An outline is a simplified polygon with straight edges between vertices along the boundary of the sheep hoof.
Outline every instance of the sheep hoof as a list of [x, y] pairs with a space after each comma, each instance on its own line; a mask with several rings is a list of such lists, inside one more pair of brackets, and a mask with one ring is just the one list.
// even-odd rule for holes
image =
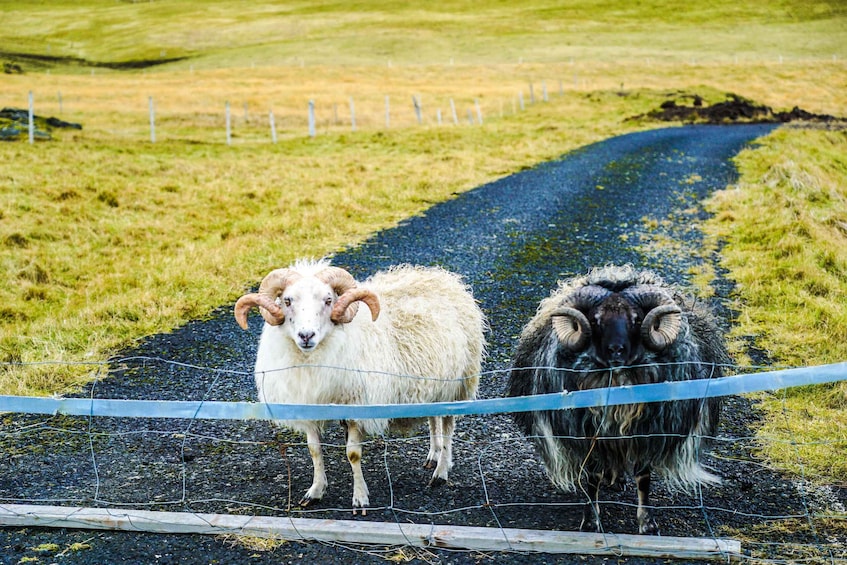
[[299, 501], [299, 506], [303, 507], [307, 507], [308, 506], [314, 502], [317, 502], [321, 500], [320, 498], [314, 498], [310, 496], [306, 495]]
[[424, 463], [423, 468], [428, 469], [433, 469], [437, 467], [438, 461], [433, 459], [429, 459]]
[[448, 483], [447, 479], [437, 476], [433, 476], [429, 483], [429, 487], [433, 488], [442, 486]]
[[361, 516], [366, 516], [367, 513], [367, 509], [363, 507], [362, 508], [358, 508], [354, 507], [352, 511], [353, 516], [356, 516], [358, 512], [361, 512]]
[[602, 528], [599, 522], [593, 519], [583, 519], [580, 525], [579, 531], [584, 532], [591, 532], [602, 533]]
[[657, 523], [654, 519], [650, 518], [639, 525], [639, 533], [647, 535], [659, 535], [659, 528]]

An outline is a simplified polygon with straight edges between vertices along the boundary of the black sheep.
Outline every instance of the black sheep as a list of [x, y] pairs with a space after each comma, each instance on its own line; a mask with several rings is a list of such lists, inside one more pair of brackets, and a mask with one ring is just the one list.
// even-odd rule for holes
[[[511, 397], [619, 386], [720, 377], [729, 360], [724, 341], [709, 310], [666, 285], [657, 274], [627, 265], [596, 268], [587, 275], [560, 282], [558, 289], [540, 304], [536, 314], [523, 330], [513, 361], [508, 390]], [[637, 519], [640, 533], [658, 533], [658, 526], [649, 509], [649, 490], [652, 470], [665, 479], [670, 487], [691, 491], [702, 483], [716, 483], [720, 480], [701, 465], [701, 438], [715, 435], [720, 409], [720, 400], [714, 398], [515, 413], [515, 422], [537, 447], [551, 481], [561, 489], [586, 493], [587, 500], [580, 529], [602, 531], [597, 500], [601, 484], [620, 485], [630, 473], [635, 479], [638, 492]]]

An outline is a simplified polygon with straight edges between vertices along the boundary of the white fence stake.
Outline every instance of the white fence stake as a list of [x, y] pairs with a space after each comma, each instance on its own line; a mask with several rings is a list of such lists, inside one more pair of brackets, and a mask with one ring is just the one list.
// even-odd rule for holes
[[480, 105], [478, 99], [475, 99], [475, 104], [478, 122], [479, 126], [483, 124], [483, 119]]
[[315, 125], [314, 100], [309, 100], [308, 105], [308, 119], [309, 137], [316, 137]]
[[546, 84], [546, 81], [542, 81], [542, 88], [543, 100], [544, 102], [548, 102], [548, 96]]
[[277, 143], [277, 134], [275, 124], [274, 114], [272, 108], [269, 111], [269, 122], [271, 133], [272, 142], [275, 144]]
[[450, 103], [453, 119], [455, 125], [458, 125], [458, 119], [455, 104], [453, 98], [450, 98]]
[[442, 124], [442, 113], [440, 108], [438, 109], [437, 110], [437, 122], [440, 127]]
[[524, 100], [522, 92], [519, 92], [519, 106], [521, 111], [523, 111], [525, 108], [524, 104]]
[[422, 124], [422, 112], [420, 103], [418, 99], [414, 96], [412, 96], [412, 99], [416, 114], [418, 123], [419, 125]]
[[150, 135], [151, 144], [156, 142], [155, 125], [155, 109], [153, 97], [149, 96], [148, 100], [149, 108]]
[[229, 101], [225, 102], [225, 111], [226, 133], [226, 143], [228, 146], [231, 145], [231, 121], [230, 104]]
[[32, 91], [29, 91], [28, 98], [28, 125], [29, 143], [34, 145], [34, 111], [33, 113], [34, 100]]
[[530, 81], [529, 85], [530, 99], [530, 104], [535, 104], [534, 89], [533, 85]]
[[352, 96], [349, 99], [351, 119], [351, 131], [356, 132], [356, 122], [355, 111], [354, 100]]

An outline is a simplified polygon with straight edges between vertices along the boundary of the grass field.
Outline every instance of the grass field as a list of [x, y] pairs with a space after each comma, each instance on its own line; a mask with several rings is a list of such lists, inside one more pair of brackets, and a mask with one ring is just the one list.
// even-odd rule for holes
[[[51, 143], [4, 143], [0, 170], [0, 259], [5, 279], [0, 291], [0, 391], [9, 394], [52, 394], [71, 390], [88, 377], [86, 367], [62, 363], [97, 361], [151, 333], [167, 331], [233, 300], [270, 269], [303, 255], [319, 256], [339, 250], [453, 195], [606, 137], [658, 125], [626, 119], [657, 107], [669, 93], [689, 90], [716, 101], [730, 91], [773, 107], [847, 116], [847, 5], [800, 1], [684, 3], [618, 1], [493, 3], [449, 2], [433, 7], [392, 2], [328, 3], [300, 2], [103, 2], [0, 2], [7, 25], [0, 32], [0, 61], [10, 64], [0, 84], [2, 106], [25, 107], [32, 91], [36, 112], [83, 124], [83, 130], [55, 131]], [[847, 359], [847, 257], [847, 173], [845, 132], [785, 129], [739, 158], [742, 182], [712, 199], [715, 218], [704, 229], [723, 242], [725, 265], [739, 285], [737, 339], [753, 342], [778, 363], [811, 365]], [[763, 433], [785, 439], [806, 431], [824, 446], [806, 454], [770, 452], [773, 462], [830, 479], [847, 475], [844, 408], [847, 388], [843, 385], [789, 393], [761, 406], [773, 415]], [[308, 137], [308, 101], [315, 103], [317, 137]], [[157, 142], [150, 142], [149, 100], [154, 99]], [[271, 144], [267, 113], [273, 110], [279, 141]], [[226, 144], [224, 107], [231, 108], [231, 145]], [[413, 95], [422, 103], [422, 125], [412, 106]], [[350, 99], [355, 102], [356, 130], [351, 125]], [[457, 108], [458, 125], [453, 123], [450, 102]]]

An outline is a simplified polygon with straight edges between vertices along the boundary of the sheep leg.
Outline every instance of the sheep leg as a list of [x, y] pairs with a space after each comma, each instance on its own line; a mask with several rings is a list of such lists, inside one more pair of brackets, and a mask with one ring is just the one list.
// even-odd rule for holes
[[649, 493], [651, 481], [651, 471], [648, 465], [635, 475], [635, 479], [637, 488], [638, 503], [637, 510], [637, 519], [640, 534], [659, 534], [659, 527], [652, 514], [650, 507]]
[[437, 465], [430, 481], [429, 486], [433, 487], [442, 485], [447, 483], [448, 474], [453, 465], [452, 458], [452, 439], [455, 423], [455, 416], [445, 416], [437, 419], [440, 420], [440, 442], [442, 447], [438, 459]]
[[589, 499], [584, 506], [582, 520], [580, 527], [580, 531], [589, 531], [602, 532], [602, 527], [600, 519], [600, 509], [598, 501], [601, 481], [602, 477], [592, 477], [586, 479], [586, 484], [583, 492], [587, 495]]
[[438, 464], [443, 446], [443, 438], [441, 421], [442, 417], [429, 417], [428, 422], [430, 441], [430, 448], [424, 466], [425, 469], [435, 469]]
[[361, 429], [355, 421], [346, 421], [346, 452], [347, 458], [351, 466], [353, 477], [353, 494], [352, 499], [353, 515], [357, 515], [357, 510], [361, 508], [361, 515], [365, 517], [369, 503], [369, 493], [367, 485], [364, 478], [361, 466], [362, 452], [362, 444], [363, 434]]
[[299, 505], [304, 507], [314, 502], [322, 499], [326, 491], [327, 483], [321, 443], [321, 432], [318, 426], [310, 426], [306, 432], [308, 449], [312, 459], [313, 465], [313, 483], [299, 502]]

